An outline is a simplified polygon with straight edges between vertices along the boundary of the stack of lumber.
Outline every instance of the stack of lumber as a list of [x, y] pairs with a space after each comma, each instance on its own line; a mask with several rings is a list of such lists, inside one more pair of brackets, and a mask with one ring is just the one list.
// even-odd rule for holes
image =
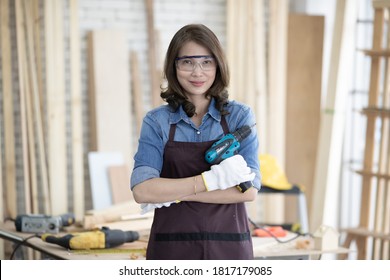
[[[79, 28], [78, 23], [78, 0], [63, 1], [31, 0], [19, 0], [15, 1], [3, 0], [1, 4], [1, 47], [3, 88], [5, 167], [6, 186], [5, 195], [5, 213], [7, 217], [15, 218], [19, 211], [26, 213], [42, 213], [56, 215], [67, 213], [71, 208], [79, 220], [84, 213], [84, 173], [81, 89]], [[71, 111], [70, 122], [71, 140], [67, 134], [67, 111]], [[66, 60], [65, 44], [69, 44], [69, 59]], [[65, 79], [65, 71], [69, 69], [70, 81]], [[72, 165], [72, 173], [68, 174], [68, 165]], [[68, 204], [69, 192], [74, 200]], [[67, 80], [70, 84], [69, 90], [65, 90]], [[18, 205], [18, 201], [22, 201], [23, 208]], [[17, 163], [22, 172], [18, 174]], [[70, 154], [72, 163], [67, 162]], [[16, 31], [16, 40], [12, 34]], [[71, 105], [67, 109], [67, 101]]]
[[[107, 167], [107, 178], [111, 178], [109, 188], [120, 189], [122, 193], [112, 191], [112, 204], [132, 199], [128, 185], [133, 153], [137, 138], [131, 135], [138, 135], [133, 126], [135, 122], [139, 133], [146, 105], [143, 101], [144, 95], [142, 91], [138, 54], [134, 51], [130, 54], [126, 32], [117, 30], [92, 30], [87, 34], [88, 40], [87, 53], [89, 61], [88, 74], [89, 82], [88, 95], [82, 94], [81, 79], [81, 53], [78, 0], [2, 0], [0, 7], [1, 29], [1, 63], [4, 136], [4, 188], [0, 188], [4, 193], [4, 216], [14, 218], [21, 213], [38, 213], [52, 215], [59, 215], [74, 211], [77, 221], [83, 218], [89, 193], [85, 184], [89, 178], [84, 174], [87, 166], [86, 158], [89, 151], [104, 153], [122, 153], [123, 159], [122, 164]], [[152, 88], [152, 106], [158, 105], [160, 76], [156, 56], [158, 42], [154, 25], [153, 1], [145, 1], [150, 49], [150, 65]], [[87, 111], [83, 103], [85, 99], [89, 100]], [[90, 112], [89, 116], [83, 115], [83, 111]], [[134, 90], [134, 101], [131, 95]], [[89, 133], [86, 140], [85, 133]]]

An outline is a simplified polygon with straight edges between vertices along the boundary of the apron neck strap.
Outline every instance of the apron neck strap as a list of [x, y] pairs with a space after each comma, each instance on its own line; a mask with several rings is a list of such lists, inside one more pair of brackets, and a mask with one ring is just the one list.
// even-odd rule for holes
[[[224, 114], [221, 118], [221, 125], [223, 129], [224, 133], [225, 134], [226, 134], [230, 133], [227, 122], [226, 121]], [[176, 130], [176, 126], [177, 124], [175, 123], [170, 125], [169, 137], [169, 141], [173, 141], [174, 139], [175, 132]]]

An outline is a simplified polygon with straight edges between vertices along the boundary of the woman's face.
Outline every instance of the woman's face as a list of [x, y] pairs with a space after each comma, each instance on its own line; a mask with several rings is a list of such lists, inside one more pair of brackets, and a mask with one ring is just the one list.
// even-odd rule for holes
[[208, 49], [194, 42], [191, 41], [184, 44], [180, 50], [178, 56], [179, 60], [176, 61], [177, 79], [189, 98], [193, 96], [205, 95], [215, 80], [217, 64], [212, 55]]

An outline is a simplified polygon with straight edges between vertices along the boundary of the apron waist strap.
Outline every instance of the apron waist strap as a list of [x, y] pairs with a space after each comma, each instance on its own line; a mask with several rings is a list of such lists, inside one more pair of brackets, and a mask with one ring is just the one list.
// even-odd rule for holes
[[197, 241], [202, 240], [202, 241], [206, 240], [221, 241], [245, 241], [250, 239], [250, 232], [240, 233], [228, 233], [206, 232], [195, 232], [193, 233], [157, 233], [155, 237], [155, 241]]

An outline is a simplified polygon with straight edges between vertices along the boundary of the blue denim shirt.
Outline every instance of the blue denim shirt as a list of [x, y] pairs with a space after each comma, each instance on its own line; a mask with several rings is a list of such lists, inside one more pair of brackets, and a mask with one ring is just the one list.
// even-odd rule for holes
[[[221, 125], [221, 114], [215, 107], [215, 100], [213, 99], [210, 103], [209, 109], [203, 118], [200, 126], [197, 128], [181, 107], [175, 111], [167, 105], [163, 105], [147, 113], [143, 120], [137, 152], [134, 157], [135, 161], [133, 171], [131, 175], [131, 190], [136, 185], [148, 179], [159, 177], [162, 169], [164, 148], [169, 136], [170, 124], [177, 124], [174, 141], [189, 142], [202, 142], [221, 139], [224, 135], [223, 129]], [[260, 190], [260, 169], [258, 157], [258, 153], [259, 143], [256, 130], [254, 127], [251, 134], [241, 142], [241, 146], [238, 153], [243, 156], [249, 167], [257, 174], [253, 182], [256, 188]], [[245, 125], [252, 125], [256, 123], [254, 114], [250, 107], [236, 101], [228, 101], [227, 110], [231, 113], [225, 116], [230, 132], [232, 132]]]

